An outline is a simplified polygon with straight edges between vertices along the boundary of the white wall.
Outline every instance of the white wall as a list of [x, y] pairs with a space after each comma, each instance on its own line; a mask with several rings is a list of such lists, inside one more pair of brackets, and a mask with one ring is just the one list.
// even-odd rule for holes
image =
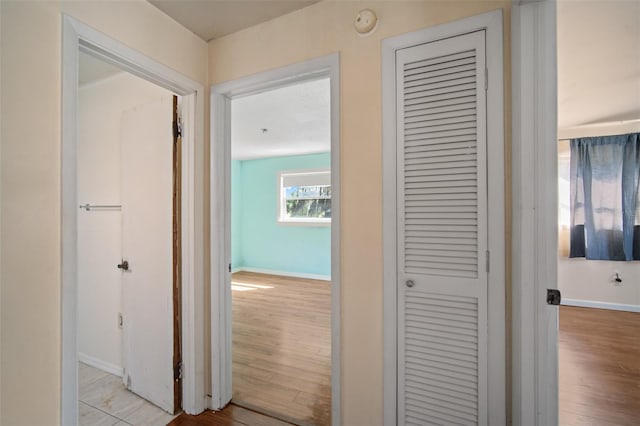
[[[562, 294], [563, 304], [571, 304], [616, 309], [640, 311], [640, 261], [612, 261], [586, 260], [582, 258], [569, 259], [565, 256], [558, 259], [558, 286]], [[640, 132], [640, 121], [636, 119], [625, 123], [602, 124], [559, 129], [559, 138], [564, 139], [592, 136], [602, 136]], [[617, 271], [623, 281], [619, 285], [615, 285], [613, 278]], [[569, 169], [564, 169], [567, 174]], [[568, 180], [568, 175], [564, 177]]]
[[[640, 65], [638, 54], [640, 47], [640, 3], [615, 1], [585, 2], [574, 2], [564, 1], [558, 3], [558, 111], [559, 139], [620, 134], [640, 131], [640, 81], [637, 77]], [[618, 304], [635, 306], [640, 310], [640, 262], [615, 262], [564, 258], [558, 260], [558, 284], [564, 300]], [[610, 279], [617, 270], [623, 279], [621, 286], [614, 286]], [[611, 66], [618, 63], [626, 63], [623, 67]]]
[[[626, 262], [586, 260], [582, 258], [573, 259], [565, 258], [560, 258], [558, 264], [558, 284], [561, 291], [563, 300], [568, 304], [580, 304], [591, 305], [587, 302], [595, 302], [598, 307], [640, 311], [640, 261]], [[623, 282], [617, 285], [613, 279], [617, 271]]]
[[[122, 310], [121, 272], [115, 267], [121, 259], [121, 212], [116, 210], [80, 210], [78, 217], [78, 346], [80, 360], [114, 373], [122, 373], [122, 331], [118, 325], [118, 315]], [[123, 111], [172, 96], [170, 92], [129, 74], [123, 73], [84, 86], [79, 89], [78, 195], [78, 203], [83, 204], [120, 204], [121, 184], [121, 119]]]

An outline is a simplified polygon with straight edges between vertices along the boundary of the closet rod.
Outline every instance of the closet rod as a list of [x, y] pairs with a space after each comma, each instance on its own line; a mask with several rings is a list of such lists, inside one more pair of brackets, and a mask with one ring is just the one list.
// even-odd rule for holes
[[120, 209], [122, 205], [93, 205], [86, 203], [88, 204], [80, 205], [79, 208], [82, 209], [86, 209], [84, 210], [89, 211], [92, 209], [99, 209], [103, 208], [108, 209]]

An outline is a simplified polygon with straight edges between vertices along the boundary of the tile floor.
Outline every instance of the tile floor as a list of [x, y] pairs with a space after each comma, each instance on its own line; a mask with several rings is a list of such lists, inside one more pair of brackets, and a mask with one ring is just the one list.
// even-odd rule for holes
[[163, 426], [172, 421], [176, 416], [171, 415], [129, 391], [124, 386], [121, 378], [79, 362], [79, 426]]

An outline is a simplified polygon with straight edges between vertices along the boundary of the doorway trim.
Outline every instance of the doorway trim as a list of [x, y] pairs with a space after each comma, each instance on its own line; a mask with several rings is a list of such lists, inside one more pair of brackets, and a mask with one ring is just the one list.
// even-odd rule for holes
[[513, 173], [512, 298], [512, 421], [514, 425], [558, 425], [558, 307], [546, 304], [546, 289], [557, 288], [557, 95], [557, 53], [556, 0], [512, 0], [512, 7], [512, 169]]
[[61, 303], [62, 356], [61, 375], [61, 425], [76, 425], [78, 420], [77, 289], [77, 184], [78, 64], [80, 51], [90, 54], [161, 87], [183, 96], [183, 139], [182, 176], [183, 190], [181, 204], [182, 210], [182, 339], [183, 361], [183, 411], [195, 415], [205, 409], [204, 371], [205, 357], [204, 334], [203, 236], [204, 232], [203, 203], [203, 186], [204, 166], [196, 160], [202, 157], [204, 137], [204, 86], [68, 15], [62, 15], [62, 109], [61, 196], [62, 200], [61, 267], [62, 298]]
[[340, 348], [341, 336], [340, 329], [341, 295], [340, 234], [340, 107], [339, 53], [328, 55], [212, 86], [211, 91], [211, 248], [211, 339], [212, 409], [222, 409], [232, 398], [232, 382], [231, 302], [230, 286], [226, 285], [230, 261], [230, 218], [228, 214], [230, 207], [230, 167], [231, 161], [230, 132], [231, 118], [230, 107], [231, 99], [323, 77], [330, 77], [332, 204], [331, 242], [331, 367], [331, 417], [333, 426], [340, 426], [341, 410], [341, 361]]
[[506, 232], [505, 221], [504, 116], [503, 13], [501, 9], [382, 40], [383, 176], [383, 301], [384, 365], [384, 425], [397, 425], [397, 382], [398, 378], [397, 371], [397, 272], [396, 161], [396, 51], [403, 49], [480, 30], [486, 30], [486, 48], [487, 84], [490, 89], [487, 93], [487, 155], [493, 162], [488, 171], [488, 206], [497, 206], [488, 221], [488, 249], [491, 253], [489, 264], [488, 298], [489, 302], [488, 321], [490, 325], [488, 352], [488, 425], [506, 424], [506, 392], [508, 388], [506, 380], [506, 321], [505, 246]]

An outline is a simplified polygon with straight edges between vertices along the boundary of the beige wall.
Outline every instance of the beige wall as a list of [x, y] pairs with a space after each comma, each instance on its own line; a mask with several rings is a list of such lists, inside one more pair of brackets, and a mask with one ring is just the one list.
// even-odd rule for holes
[[[342, 219], [341, 238], [342, 260], [342, 421], [346, 426], [382, 425], [383, 404], [382, 217], [381, 98], [381, 39], [500, 8], [505, 8], [505, 92], [506, 110], [510, 111], [509, 56], [509, 2], [470, 1], [442, 2], [429, 1], [339, 2], [320, 3], [285, 16], [213, 41], [209, 43], [209, 61], [210, 83], [218, 83], [334, 52], [340, 52], [341, 70], [341, 139]], [[367, 7], [374, 9], [380, 20], [376, 32], [367, 37], [358, 36], [353, 28], [353, 20], [359, 10]], [[511, 134], [507, 128], [507, 142]], [[508, 114], [506, 124], [511, 122]]]
[[[2, 339], [0, 358], [0, 425], [56, 425], [60, 418], [60, 196], [61, 12], [67, 13], [199, 82], [220, 82], [334, 52], [340, 52], [341, 64], [342, 248], [342, 288], [343, 425], [382, 425], [382, 217], [380, 40], [392, 36], [496, 9], [505, 8], [505, 107], [510, 111], [509, 70], [509, 0], [499, 1], [324, 2], [209, 43], [208, 55], [206, 44], [148, 3], [137, 1], [40, 2], [0, 2], [2, 51], [1, 56], [1, 199], [0, 328]], [[352, 25], [356, 12], [365, 7], [374, 8], [381, 21], [375, 33], [367, 38], [356, 35]], [[508, 143], [506, 157], [510, 158]]]
[[67, 13], [203, 84], [207, 81], [207, 44], [145, 1], [107, 2], [1, 2], [1, 61], [2, 119], [1, 124], [1, 234], [1, 345], [0, 425], [58, 425], [60, 416], [61, 311], [60, 251], [61, 111], [61, 12]]

